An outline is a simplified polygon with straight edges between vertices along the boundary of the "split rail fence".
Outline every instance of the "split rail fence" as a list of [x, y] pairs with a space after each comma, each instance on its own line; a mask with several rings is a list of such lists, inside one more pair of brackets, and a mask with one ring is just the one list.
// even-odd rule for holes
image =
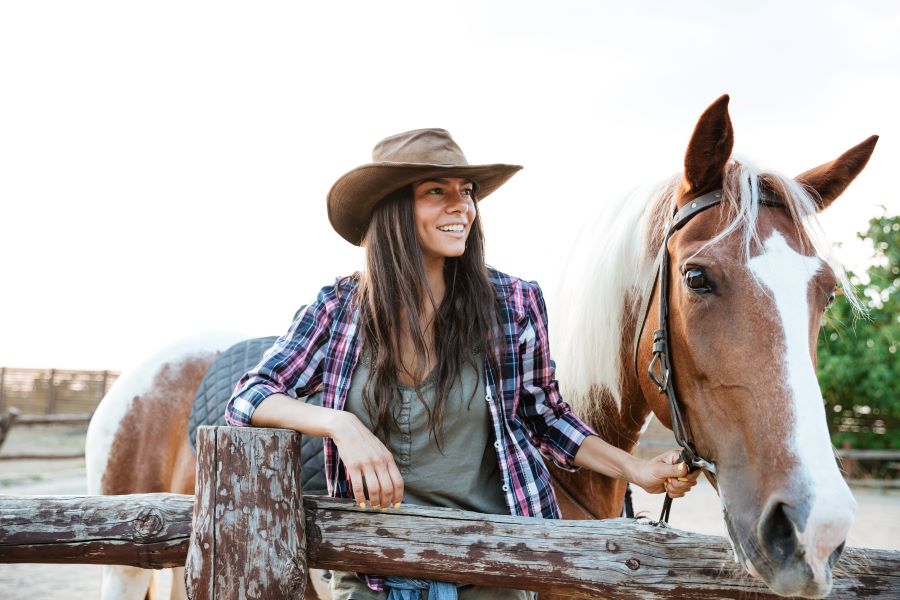
[[[627, 519], [600, 521], [555, 521], [406, 506], [391, 512], [357, 508], [352, 502], [320, 497], [301, 497], [300, 436], [294, 431], [250, 428], [204, 427], [199, 430], [196, 495], [140, 494], [121, 496], [0, 496], [0, 562], [120, 564], [154, 569], [185, 565], [189, 594], [195, 600], [243, 598], [274, 600], [303, 597], [308, 568], [346, 570], [542, 591], [563, 590], [573, 598], [751, 597], [776, 598], [764, 587], [739, 571], [726, 538], [694, 534]], [[849, 548], [835, 571], [835, 597], [900, 598], [900, 552]]]
[[0, 414], [10, 407], [15, 406], [23, 415], [90, 414], [118, 377], [118, 372], [56, 369], [35, 369], [0, 367]]

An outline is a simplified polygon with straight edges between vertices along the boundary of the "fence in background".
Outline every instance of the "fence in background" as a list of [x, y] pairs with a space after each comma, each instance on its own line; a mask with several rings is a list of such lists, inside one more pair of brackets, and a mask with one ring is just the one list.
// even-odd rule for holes
[[8, 407], [15, 406], [23, 415], [86, 414], [92, 413], [106, 392], [120, 374], [113, 371], [96, 371], [49, 369], [32, 369], [0, 367], [0, 414], [5, 413]]

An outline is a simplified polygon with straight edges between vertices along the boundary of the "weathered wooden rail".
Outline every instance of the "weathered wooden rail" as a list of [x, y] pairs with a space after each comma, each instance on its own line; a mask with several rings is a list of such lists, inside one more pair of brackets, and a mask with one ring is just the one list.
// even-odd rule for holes
[[[743, 574], [735, 564], [726, 538], [694, 534], [623, 519], [603, 521], [553, 521], [406, 506], [391, 512], [357, 508], [352, 502], [320, 497], [299, 497], [299, 435], [283, 430], [208, 428], [200, 432], [197, 495], [151, 494], [124, 496], [0, 496], [0, 562], [47, 562], [123, 564], [152, 568], [186, 565], [193, 598], [237, 598], [239, 590], [247, 597], [272, 599], [301, 597], [307, 567], [393, 574], [541, 591], [567, 589], [572, 598], [752, 597], [775, 598], [765, 587]], [[889, 551], [848, 548], [836, 569], [833, 597], [900, 598], [900, 553]]]
[[[0, 415], [0, 448], [2, 448], [6, 438], [12, 427], [44, 425], [79, 425], [87, 427], [92, 415], [84, 413], [72, 414], [32, 415], [24, 415], [15, 407], [9, 407], [6, 412]], [[84, 457], [84, 451], [64, 453], [25, 453], [0, 455], [0, 460], [71, 459]]]

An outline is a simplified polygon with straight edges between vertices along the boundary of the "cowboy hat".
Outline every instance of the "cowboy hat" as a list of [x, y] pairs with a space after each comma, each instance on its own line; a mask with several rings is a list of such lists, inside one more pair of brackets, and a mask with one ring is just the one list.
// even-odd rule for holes
[[523, 167], [505, 164], [469, 165], [462, 151], [445, 129], [418, 129], [391, 136], [380, 141], [373, 149], [373, 162], [353, 169], [339, 178], [328, 193], [327, 202], [329, 220], [336, 231], [345, 239], [355, 245], [360, 245], [368, 227], [374, 206], [391, 192], [416, 182], [432, 178], [459, 177], [471, 180], [477, 185], [477, 198], [482, 199], [497, 189]]

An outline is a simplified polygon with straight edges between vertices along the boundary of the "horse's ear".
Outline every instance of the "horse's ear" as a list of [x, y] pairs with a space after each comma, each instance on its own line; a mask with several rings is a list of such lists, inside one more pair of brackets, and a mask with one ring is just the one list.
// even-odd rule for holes
[[685, 155], [685, 196], [689, 195], [694, 197], [721, 187], [725, 166], [731, 155], [734, 140], [732, 124], [728, 112], [729, 95], [725, 94], [719, 98], [706, 109], [697, 123]]
[[798, 175], [795, 179], [815, 191], [817, 195], [816, 202], [819, 211], [825, 209], [840, 195], [862, 170], [866, 165], [878, 140], [878, 136], [874, 135], [852, 148], [833, 161], [821, 165]]

